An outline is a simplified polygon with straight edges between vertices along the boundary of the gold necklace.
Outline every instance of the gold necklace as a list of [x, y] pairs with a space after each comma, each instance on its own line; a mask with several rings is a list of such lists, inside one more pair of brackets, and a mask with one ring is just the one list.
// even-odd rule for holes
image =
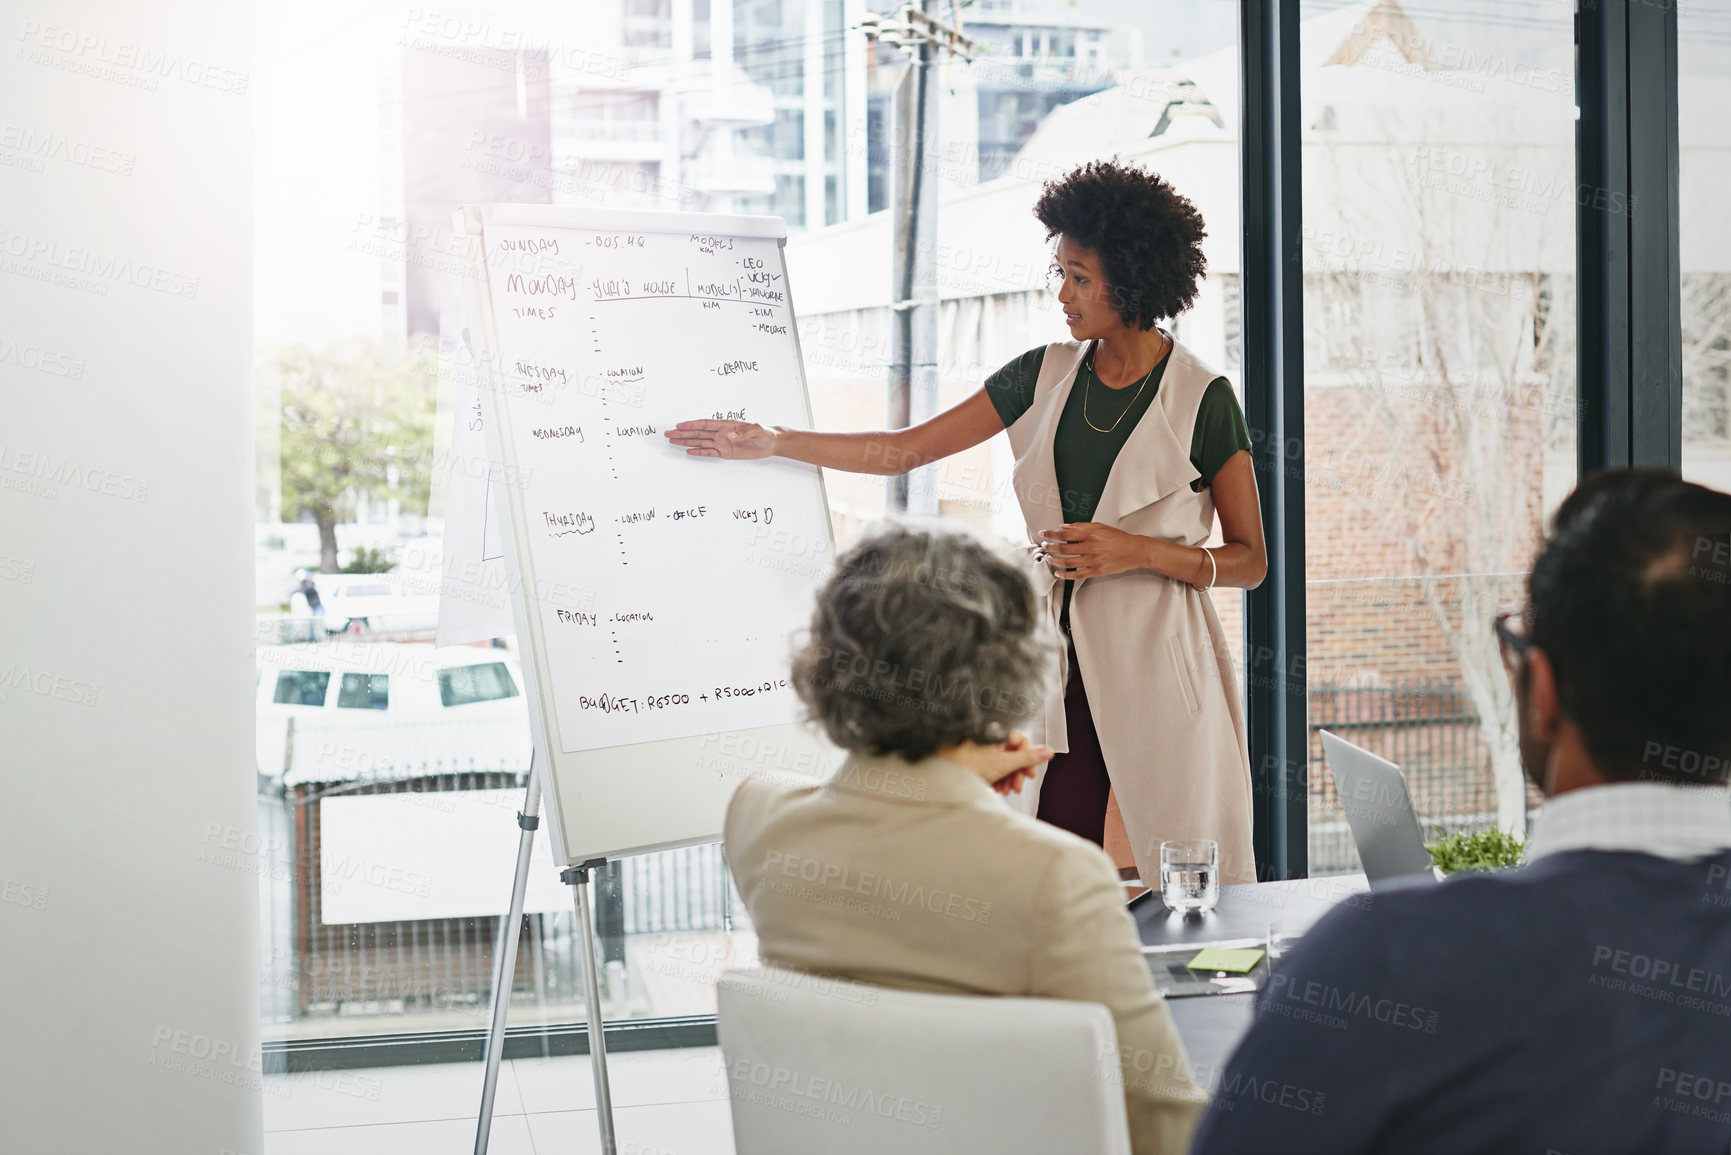
[[1162, 354], [1155, 364], [1144, 377], [1131, 401], [1120, 414], [1111, 427], [1103, 429], [1093, 424], [1087, 413], [1087, 407], [1091, 394], [1091, 384], [1097, 375], [1092, 368], [1092, 359], [1090, 356], [1088, 367], [1090, 376], [1085, 386], [1083, 414], [1085, 422], [1097, 432], [1106, 433], [1112, 432], [1130, 410], [1151, 376], [1154, 367], [1159, 367], [1164, 358], [1164, 348]]

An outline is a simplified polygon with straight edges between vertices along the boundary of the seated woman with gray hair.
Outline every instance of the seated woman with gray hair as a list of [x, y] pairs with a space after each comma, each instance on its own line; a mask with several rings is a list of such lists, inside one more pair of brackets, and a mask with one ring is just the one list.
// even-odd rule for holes
[[1115, 1019], [1132, 1144], [1137, 1155], [1183, 1152], [1207, 1097], [1195, 1082], [1164, 1002], [1152, 986], [1116, 868], [1097, 844], [1008, 808], [998, 794], [1017, 790], [1053, 752], [1013, 728], [1037, 711], [1056, 672], [1059, 641], [1021, 569], [962, 532], [907, 521], [876, 526], [845, 554], [818, 595], [809, 637], [794, 658], [792, 681], [809, 715], [848, 755], [826, 783], [793, 787], [749, 780], [734, 794], [724, 827], [729, 867], [757, 932], [760, 957], [772, 965], [902, 989], [944, 993], [1054, 998], [1104, 1003]]

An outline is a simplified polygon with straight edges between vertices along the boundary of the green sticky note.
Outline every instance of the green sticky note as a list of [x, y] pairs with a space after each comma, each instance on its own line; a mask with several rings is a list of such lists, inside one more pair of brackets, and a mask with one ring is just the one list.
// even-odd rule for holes
[[1249, 948], [1204, 948], [1187, 965], [1188, 969], [1200, 971], [1215, 971], [1241, 974], [1249, 972], [1262, 958], [1265, 952], [1261, 949]]

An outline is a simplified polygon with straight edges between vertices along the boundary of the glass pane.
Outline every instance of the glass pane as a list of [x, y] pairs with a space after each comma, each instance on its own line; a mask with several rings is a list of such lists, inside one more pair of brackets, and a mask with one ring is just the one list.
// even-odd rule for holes
[[389, 692], [389, 674], [375, 674], [344, 673], [340, 686], [337, 703], [338, 708], [372, 709], [383, 710], [388, 708]]
[[483, 664], [442, 669], [437, 673], [441, 703], [448, 707], [515, 697], [519, 693], [504, 663]]
[[1731, 0], [1698, 0], [1678, 7], [1678, 72], [1682, 361], [1683, 372], [1682, 471], [1684, 478], [1731, 492], [1731, 229], [1724, 212], [1724, 191], [1731, 179], [1731, 155], [1724, 147], [1727, 99], [1731, 99]]
[[[840, 3], [733, 3], [725, 43], [709, 1], [630, 0], [591, 20], [585, 7], [495, 3], [484, 21], [452, 21], [425, 9], [361, 17], [339, 0], [258, 9], [256, 215], [275, 224], [260, 233], [255, 264], [259, 363], [259, 636], [340, 671], [337, 709], [311, 723], [280, 706], [323, 702], [330, 676], [259, 707], [260, 820], [274, 858], [261, 879], [266, 935], [261, 992], [270, 1039], [479, 1027], [512, 860], [489, 864], [465, 840], [432, 833], [471, 821], [514, 837], [528, 763], [529, 716], [514, 642], [476, 666], [440, 669], [429, 616], [397, 604], [439, 591], [460, 329], [451, 278], [463, 255], [449, 222], [458, 204], [505, 202], [782, 214], [789, 224], [794, 289], [818, 429], [882, 428], [891, 286], [885, 266], [889, 186], [890, 87], [901, 57], [885, 45], [872, 60]], [[1029, 209], [1044, 179], [1086, 160], [1121, 154], [1167, 175], [1208, 220], [1209, 273], [1196, 306], [1176, 321], [1179, 338], [1237, 382], [1237, 175], [1235, 6], [1084, 0], [1057, 12], [1012, 2], [966, 9], [966, 32], [994, 45], [987, 57], [944, 62], [937, 158], [941, 364], [937, 403], [954, 404], [1011, 356], [1066, 334], [1041, 284], [1047, 241]], [[740, 925], [719, 846], [631, 857], [600, 872], [595, 903], [608, 1017], [712, 1014], [716, 975], [753, 959], [756, 941]], [[570, 893], [532, 894], [512, 986], [512, 1023], [580, 1021], [584, 1011]], [[937, 481], [940, 517], [1020, 539], [1003, 438], [944, 464]], [[883, 478], [832, 475], [831, 514], [839, 540], [885, 509]], [[365, 616], [373, 629], [330, 640], [307, 611], [291, 616], [292, 574], [313, 570], [333, 629]], [[748, 749], [716, 755], [721, 773], [809, 774]], [[459, 903], [444, 880], [493, 877], [483, 894]], [[390, 572], [388, 599], [336, 575]], [[1241, 596], [1222, 589], [1214, 598], [1234, 639]], [[1109, 124], [1078, 101], [1118, 89]], [[407, 843], [435, 853], [420, 865], [380, 850]], [[1147, 85], [1153, 68], [1181, 71], [1185, 81]], [[315, 419], [332, 411], [355, 418], [341, 428]]]
[[320, 671], [297, 671], [290, 670], [278, 672], [273, 701], [277, 704], [323, 706], [331, 673]]
[[1325, 728], [1402, 766], [1426, 838], [1499, 824], [1522, 829], [1530, 800], [1515, 744], [1512, 697], [1491, 628], [1498, 608], [1519, 603], [1544, 516], [1573, 485], [1575, 468], [1575, 206], [1572, 12], [1568, 6], [1525, 5], [1518, 20], [1492, 0], [1435, 0], [1397, 5], [1306, 3], [1302, 27], [1305, 439], [1287, 450], [1305, 463], [1310, 754], [1310, 864], [1313, 875], [1358, 869], [1359, 862], [1314, 731]]

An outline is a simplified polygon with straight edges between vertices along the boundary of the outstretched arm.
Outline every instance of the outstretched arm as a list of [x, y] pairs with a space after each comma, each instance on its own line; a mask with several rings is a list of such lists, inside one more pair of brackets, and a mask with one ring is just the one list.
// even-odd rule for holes
[[890, 476], [898, 475], [979, 444], [1005, 427], [983, 387], [960, 403], [915, 426], [904, 429], [845, 433], [831, 433], [725, 420], [687, 420], [664, 432], [671, 444], [685, 448], [688, 455], [744, 460], [778, 456], [843, 471]]

